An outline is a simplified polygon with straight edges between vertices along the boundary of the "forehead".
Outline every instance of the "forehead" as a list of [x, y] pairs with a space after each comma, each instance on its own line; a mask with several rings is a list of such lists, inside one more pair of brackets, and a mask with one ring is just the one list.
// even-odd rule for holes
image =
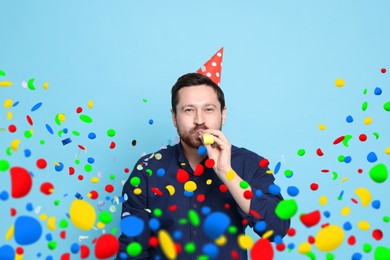
[[182, 106], [187, 105], [214, 104], [220, 106], [216, 91], [211, 87], [206, 85], [199, 85], [195, 86], [190, 86], [181, 88], [178, 92], [178, 98], [179, 96], [178, 105]]

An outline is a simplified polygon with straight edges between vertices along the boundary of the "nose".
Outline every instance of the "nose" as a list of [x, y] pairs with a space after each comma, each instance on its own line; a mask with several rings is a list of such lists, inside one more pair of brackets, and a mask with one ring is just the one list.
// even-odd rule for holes
[[196, 123], [194, 124], [201, 125], [205, 123], [204, 121], [204, 117], [202, 111], [200, 111], [198, 110], [195, 115], [194, 121]]

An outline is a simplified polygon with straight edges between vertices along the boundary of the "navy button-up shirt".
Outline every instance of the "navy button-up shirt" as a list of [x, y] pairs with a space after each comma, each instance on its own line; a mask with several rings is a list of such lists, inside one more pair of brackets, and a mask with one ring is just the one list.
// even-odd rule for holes
[[[250, 203], [250, 213], [246, 214], [242, 211], [230, 193], [207, 162], [207, 158], [199, 164], [194, 171], [190, 166], [180, 143], [142, 157], [136, 164], [128, 180], [124, 185], [122, 196], [128, 198], [122, 205], [122, 219], [132, 215], [144, 221], [144, 228], [139, 235], [133, 237], [123, 234], [119, 237], [120, 249], [116, 259], [168, 259], [174, 256], [178, 259], [202, 259], [205, 255], [210, 259], [247, 259], [247, 251], [241, 248], [238, 241], [238, 236], [245, 233], [246, 226], [254, 227], [258, 222], [262, 222], [262, 229], [253, 229], [261, 236], [265, 231], [274, 230], [271, 239], [277, 235], [284, 236], [290, 224], [290, 220], [282, 220], [275, 215], [275, 209], [279, 201], [283, 199], [280, 194], [274, 195], [269, 192], [269, 186], [274, 184], [274, 176], [267, 172], [268, 168], [260, 167], [259, 162], [264, 158], [246, 149], [232, 146], [231, 165], [234, 171], [251, 186], [253, 196]], [[213, 213], [217, 213], [228, 218], [229, 222], [228, 227], [221, 227], [223, 233], [216, 240], [211, 234], [210, 227], [205, 225], [205, 219]], [[130, 256], [126, 253], [126, 249], [129, 244], [136, 241], [142, 246], [143, 251], [135, 256]]]

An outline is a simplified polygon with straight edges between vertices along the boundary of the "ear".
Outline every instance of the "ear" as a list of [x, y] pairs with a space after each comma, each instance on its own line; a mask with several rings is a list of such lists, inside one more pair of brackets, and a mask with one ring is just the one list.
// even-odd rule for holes
[[174, 109], [169, 110], [171, 111], [173, 124], [174, 124], [175, 128], [177, 128], [177, 122], [176, 113], [172, 110]]
[[222, 125], [226, 124], [225, 123], [226, 117], [226, 114], [227, 110], [226, 105], [222, 111]]

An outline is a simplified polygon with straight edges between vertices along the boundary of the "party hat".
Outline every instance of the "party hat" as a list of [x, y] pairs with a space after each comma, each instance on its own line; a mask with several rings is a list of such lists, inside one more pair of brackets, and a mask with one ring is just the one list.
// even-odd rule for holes
[[218, 52], [213, 55], [211, 59], [206, 62], [202, 67], [198, 69], [197, 73], [199, 73], [208, 76], [214, 82], [219, 86], [220, 86], [220, 82], [222, 65], [223, 51], [223, 46]]

